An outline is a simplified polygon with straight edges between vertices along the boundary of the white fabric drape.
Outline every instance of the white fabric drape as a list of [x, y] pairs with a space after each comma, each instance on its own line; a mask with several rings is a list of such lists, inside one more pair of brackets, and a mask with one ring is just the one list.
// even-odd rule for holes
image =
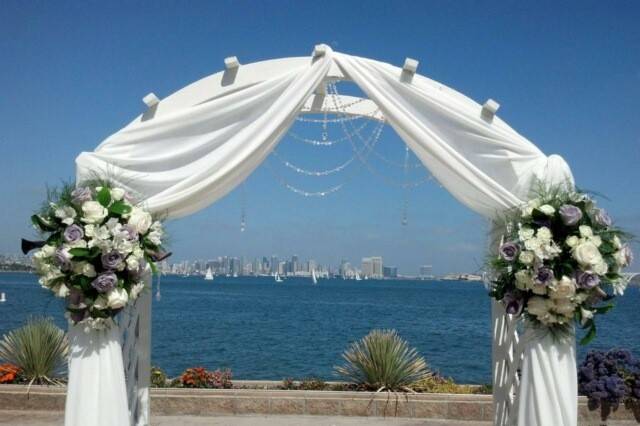
[[117, 326], [113, 326], [106, 330], [92, 330], [85, 332], [82, 326], [70, 326], [69, 331], [70, 348], [69, 373], [66, 399], [65, 418], [65, 426], [79, 426], [83, 425], [106, 426], [119, 426], [128, 425], [130, 421], [119, 331]]
[[520, 390], [517, 422], [517, 426], [572, 426], [577, 424], [577, 372], [574, 335], [561, 338], [555, 337], [550, 333], [537, 330], [527, 323], [525, 327], [521, 386]]
[[110, 177], [143, 198], [147, 209], [172, 217], [178, 217], [193, 213], [209, 205], [226, 194], [245, 179], [267, 156], [290, 126], [302, 105], [327, 73], [331, 64], [330, 54], [310, 61], [309, 67], [244, 89], [206, 103], [175, 113], [130, 125], [105, 140], [94, 152], [81, 154], [76, 160], [78, 181], [92, 178], [97, 174]]
[[[145, 121], [135, 122], [108, 138], [93, 152], [82, 153], [76, 160], [78, 182], [101, 174], [106, 175], [141, 196], [149, 210], [164, 214], [169, 218], [184, 216], [202, 209], [226, 194], [245, 179], [269, 154], [290, 126], [303, 103], [322, 81], [334, 63], [376, 103], [390, 124], [443, 186], [462, 203], [486, 217], [495, 218], [507, 209], [517, 206], [527, 199], [530, 185], [536, 178], [550, 183], [573, 185], [573, 178], [567, 163], [559, 156], [547, 156], [496, 116], [491, 122], [482, 118], [480, 105], [443, 85], [418, 75], [409, 83], [401, 81], [399, 68], [384, 63], [334, 52], [327, 46], [325, 55], [309, 60], [309, 66], [233, 92], [202, 104]], [[521, 413], [523, 420], [535, 415], [535, 407], [545, 407], [545, 419], [566, 418], [550, 400], [553, 395], [534, 392], [533, 376], [524, 375], [522, 386], [524, 398]], [[552, 357], [532, 356], [550, 349], [545, 346], [539, 352], [531, 352], [528, 367], [534, 373], [548, 366], [554, 371], [562, 366]], [[576, 394], [562, 401], [560, 409], [576, 412]], [[71, 366], [71, 381], [78, 380], [77, 362]], [[549, 380], [565, 380], [566, 376], [559, 376]]]

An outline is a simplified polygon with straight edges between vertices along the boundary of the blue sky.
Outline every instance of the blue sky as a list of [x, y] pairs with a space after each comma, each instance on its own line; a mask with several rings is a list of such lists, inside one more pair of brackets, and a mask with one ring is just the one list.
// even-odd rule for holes
[[[490, 97], [501, 103], [500, 116], [547, 153], [561, 153], [571, 165], [579, 186], [604, 193], [610, 198], [602, 202], [624, 227], [640, 234], [640, 119], [640, 2], [525, 2], [381, 2], [332, 1], [214, 2], [57, 2], [4, 0], [0, 5], [0, 199], [0, 252], [17, 253], [19, 237], [31, 235], [27, 216], [44, 197], [44, 187], [73, 177], [75, 155], [91, 148], [143, 111], [141, 97], [152, 90], [162, 98], [195, 80], [222, 69], [224, 57], [235, 55], [244, 63], [278, 57], [309, 55], [315, 43], [327, 43], [337, 50], [401, 65], [407, 55], [420, 60], [419, 72], [482, 102]], [[169, 225], [175, 259], [232, 255], [297, 255], [335, 264], [344, 257], [356, 262], [361, 256], [379, 254], [406, 273], [415, 273], [419, 264], [432, 263], [436, 272], [475, 270], [482, 263], [486, 229], [483, 219], [461, 206], [436, 184], [426, 184], [409, 193], [409, 226], [401, 226], [402, 191], [363, 171], [324, 182], [287, 174], [277, 160], [271, 159], [272, 168], [300, 187], [317, 190], [347, 180], [344, 189], [324, 199], [303, 198], [284, 189], [263, 166], [245, 183], [244, 196], [237, 190], [204, 211]], [[348, 159], [349, 151], [323, 151], [318, 148], [303, 148], [286, 139], [278, 149], [281, 155], [309, 168], [330, 168]], [[380, 152], [391, 160], [403, 161], [403, 146], [388, 128], [379, 142]], [[248, 229], [242, 234], [239, 227], [243, 197]]]

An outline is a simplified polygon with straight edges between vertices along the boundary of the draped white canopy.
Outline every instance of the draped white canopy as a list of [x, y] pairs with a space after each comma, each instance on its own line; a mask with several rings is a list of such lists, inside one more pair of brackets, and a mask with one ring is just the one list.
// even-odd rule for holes
[[[247, 178], [266, 158], [289, 128], [308, 100], [327, 78], [339, 78], [353, 81], [380, 110], [384, 117], [433, 175], [456, 199], [485, 217], [492, 218], [526, 200], [531, 183], [537, 178], [551, 184], [574, 185], [569, 165], [558, 155], [547, 156], [498, 117], [488, 118], [482, 114], [482, 106], [461, 94], [439, 83], [417, 74], [409, 81], [402, 77], [402, 69], [385, 63], [332, 51], [328, 46], [322, 46], [312, 58], [296, 58], [283, 62], [274, 61], [237, 68], [232, 74], [222, 73], [193, 84], [162, 101], [154, 108], [108, 138], [93, 151], [80, 154], [76, 160], [78, 182], [99, 175], [106, 175], [143, 198], [147, 208], [174, 218], [191, 214], [215, 202]], [[561, 355], [538, 343], [531, 348], [535, 356], [526, 360], [523, 372], [523, 393], [528, 400], [520, 403], [520, 422], [527, 425], [576, 424], [575, 356], [572, 346], [561, 349]], [[70, 378], [74, 379], [72, 362]]]

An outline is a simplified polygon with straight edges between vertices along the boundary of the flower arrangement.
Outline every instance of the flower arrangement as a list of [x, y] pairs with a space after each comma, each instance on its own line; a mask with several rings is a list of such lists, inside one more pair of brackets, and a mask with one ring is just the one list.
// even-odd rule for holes
[[628, 280], [620, 271], [631, 264], [633, 256], [628, 243], [630, 236], [612, 224], [612, 220], [605, 210], [598, 208], [595, 201], [585, 193], [554, 188], [539, 191], [539, 196], [531, 200], [527, 204], [508, 215], [505, 222], [505, 231], [497, 255], [491, 257], [489, 262], [492, 273], [491, 296], [504, 303], [508, 314], [523, 315], [535, 324], [553, 332], [566, 332], [574, 319], [588, 330], [581, 343], [586, 344], [595, 337], [596, 329], [594, 318], [596, 314], [603, 314], [613, 307], [610, 301], [616, 296], [624, 293]]
[[230, 370], [222, 370], [209, 371], [202, 367], [188, 368], [180, 377], [180, 383], [183, 387], [194, 388], [226, 389], [230, 389], [232, 386], [232, 374]]
[[20, 376], [21, 370], [20, 368], [12, 364], [4, 363], [6, 364], [0, 364], [0, 384], [9, 384], [14, 382], [18, 380]]
[[593, 410], [602, 407], [606, 409], [611, 408], [616, 409], [620, 403], [635, 404], [640, 400], [640, 360], [632, 355], [629, 350], [619, 349], [613, 349], [607, 352], [597, 351], [590, 351], [578, 370], [578, 377], [579, 393], [588, 397], [589, 408]]
[[52, 291], [58, 297], [67, 299], [67, 317], [75, 324], [85, 324], [87, 328], [101, 329], [110, 325], [113, 317], [129, 303], [135, 300], [145, 288], [143, 276], [147, 264], [156, 272], [154, 263], [167, 256], [162, 249], [164, 233], [161, 222], [153, 219], [152, 215], [136, 204], [131, 195], [121, 188], [112, 186], [108, 181], [77, 186], [67, 185], [60, 190], [50, 192], [48, 201], [38, 213], [32, 216], [33, 225], [46, 240], [39, 242], [23, 241], [23, 251], [27, 252], [37, 246], [33, 259], [42, 286]]

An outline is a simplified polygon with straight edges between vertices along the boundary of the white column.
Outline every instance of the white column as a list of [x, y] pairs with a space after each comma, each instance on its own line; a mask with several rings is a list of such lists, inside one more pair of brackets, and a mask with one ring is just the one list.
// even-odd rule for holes
[[149, 273], [146, 284], [148, 290], [142, 293], [137, 303], [137, 307], [139, 315], [137, 348], [138, 354], [138, 375], [137, 379], [138, 383], [137, 389], [138, 399], [138, 417], [136, 422], [136, 426], [148, 426], [150, 423], [150, 396], [149, 392], [150, 386], [150, 371], [151, 365], [150, 361], [151, 351], [152, 285], [152, 275]]

